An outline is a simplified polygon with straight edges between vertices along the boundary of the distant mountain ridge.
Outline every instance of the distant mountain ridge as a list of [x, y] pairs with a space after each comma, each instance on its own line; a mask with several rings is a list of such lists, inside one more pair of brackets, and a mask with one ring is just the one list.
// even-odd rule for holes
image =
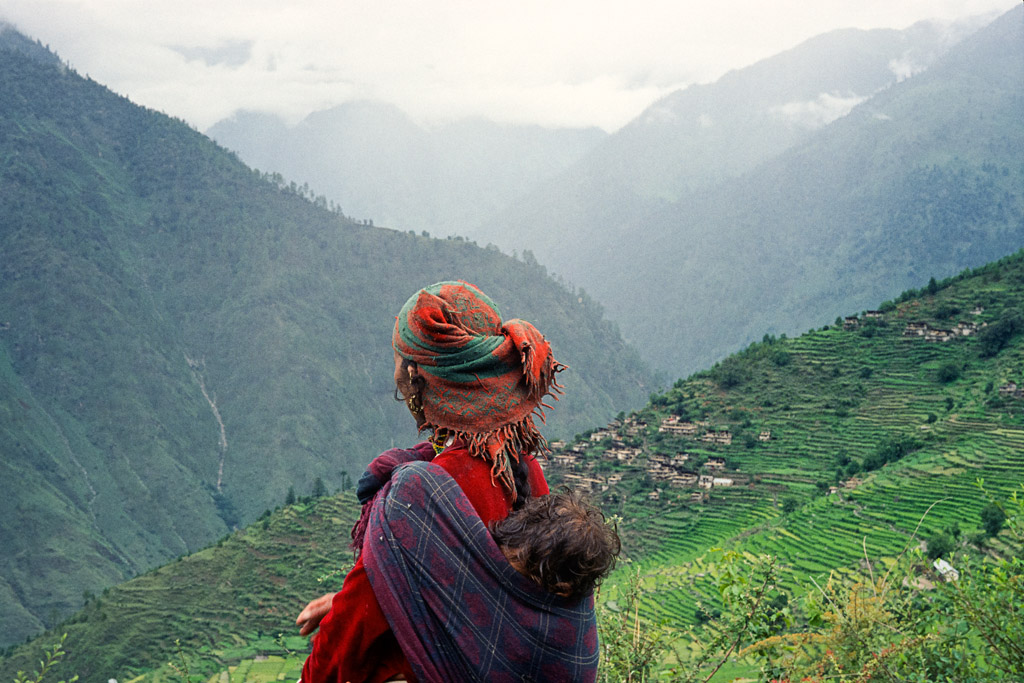
[[331, 490], [351, 482], [368, 460], [385, 448], [418, 439], [409, 417], [393, 399], [390, 335], [395, 313], [413, 291], [437, 280], [464, 278], [478, 285], [503, 306], [504, 316], [529, 318], [549, 337], [559, 359], [573, 368], [562, 376], [568, 392], [549, 416], [548, 435], [566, 435], [642, 401], [651, 392], [652, 375], [588, 296], [560, 287], [541, 267], [462, 240], [440, 240], [358, 225], [283, 178], [258, 174], [184, 123], [134, 105], [58, 62], [0, 48], [0, 350], [0, 520], [0, 643], [9, 644], [50, 625], [83, 603], [83, 591], [95, 592], [164, 561], [199, 548], [282, 501], [292, 486], [302, 495], [320, 478]]
[[[910, 219], [901, 192], [910, 192], [917, 212], [946, 211], [928, 204], [934, 200], [984, 211], [983, 203], [948, 195], [962, 192], [954, 176], [975, 171], [952, 166], [942, 150], [944, 132], [932, 129], [952, 105], [971, 97], [967, 76], [940, 87], [924, 76], [948, 54], [967, 60], [963, 42], [984, 24], [977, 18], [951, 25], [923, 22], [904, 30], [837, 30], [704, 85], [696, 85], [663, 98], [621, 130], [605, 138], [559, 174], [545, 180], [475, 225], [466, 213], [464, 226], [448, 230], [510, 250], [527, 250], [552, 271], [596, 297], [650, 362], [671, 375], [688, 374], [769, 331], [792, 333], [820, 323], [833, 310], [844, 310], [891, 296], [926, 274], [945, 275], [993, 258], [1018, 245], [1010, 230], [982, 230], [985, 238], [947, 253], [915, 254], [913, 267], [892, 257], [906, 251], [900, 240], [934, 239], [919, 222], [910, 234], [898, 224], [874, 228], [866, 244], [812, 245], [806, 234], [823, 232], [834, 222], [845, 240], [860, 240], [852, 226], [864, 215], [885, 223], [884, 212]], [[896, 92], [905, 93], [921, 84], [921, 92], [945, 86], [945, 93], [920, 109], [903, 111], [900, 135], [916, 140], [894, 156], [878, 146], [879, 118], [856, 116]], [[362, 145], [390, 148], [386, 130], [404, 130], [400, 124], [382, 124], [378, 130], [354, 121], [347, 126]], [[375, 186], [381, 205], [416, 196], [414, 176]], [[938, 164], [946, 194], [921, 192], [923, 168]], [[1016, 140], [979, 163], [1010, 167]], [[970, 133], [983, 149], [1003, 134], [983, 125]], [[996, 97], [994, 116], [1011, 126], [1014, 102]], [[890, 234], [891, 253], [867, 246], [881, 231]], [[859, 138], [828, 147], [832, 129]], [[1014, 197], [1014, 183], [991, 178], [998, 190]], [[422, 155], [417, 150], [400, 162], [412, 166]], [[855, 202], [837, 199], [839, 191], [861, 198]], [[1014, 200], [1002, 202], [1012, 223]], [[330, 177], [330, 165], [308, 174]], [[377, 118], [402, 120], [393, 109]], [[791, 161], [800, 149], [801, 169]], [[1006, 54], [1015, 54], [1016, 45], [1005, 45]], [[431, 177], [431, 169], [423, 168], [419, 177]]]
[[[608, 306], [654, 364], [687, 372], [719, 359], [722, 347], [734, 349], [765, 334], [797, 331], [828, 322], [832, 311], [864, 309], [932, 275], [940, 278], [989, 261], [1024, 243], [1024, 128], [1019, 123], [1024, 112], [1024, 8], [1017, 8], [951, 49], [928, 70], [885, 89], [807, 139], [745, 175], [688, 196], [662, 210], [627, 223], [605, 241], [588, 240], [571, 253], [581, 274], [576, 281]], [[636, 270], [617, 278], [612, 267], [620, 263], [638, 264]], [[635, 302], [648, 300], [651, 291], [656, 314]], [[675, 302], [670, 308], [659, 305], [664, 299]]]
[[236, 151], [246, 163], [261, 170], [277, 172], [299, 183], [309, 183], [316, 193], [326, 195], [352, 216], [373, 219], [376, 224], [403, 230], [426, 231], [440, 237], [467, 234], [466, 227], [477, 224], [540, 182], [570, 165], [607, 136], [598, 128], [551, 130], [536, 126], [498, 124], [482, 119], [469, 119], [432, 127], [419, 126], [395, 106], [369, 101], [353, 101], [311, 114], [293, 127], [271, 114], [241, 111], [211, 127], [206, 133], [223, 145]]
[[19, 51], [25, 55], [43, 62], [53, 64], [60, 64], [60, 59], [45, 46], [38, 41], [33, 41], [22, 34], [12, 25], [0, 19], [0, 49]]
[[468, 233], [474, 238], [493, 241], [505, 249], [530, 248], [548, 266], [573, 281], [586, 284], [583, 268], [564, 245], [603, 242], [624, 224], [689, 194], [750, 171], [760, 163], [799, 142], [860, 102], [913, 71], [924, 69], [972, 27], [944, 27], [925, 22], [904, 30], [838, 30], [817, 36], [789, 50], [728, 73], [712, 84], [698, 84], [665, 96], [552, 181], [542, 184]]

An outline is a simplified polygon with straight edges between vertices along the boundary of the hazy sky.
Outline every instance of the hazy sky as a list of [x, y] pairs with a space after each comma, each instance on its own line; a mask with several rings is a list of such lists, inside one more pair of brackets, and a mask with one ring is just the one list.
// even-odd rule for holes
[[202, 130], [239, 109], [271, 110], [293, 123], [312, 111], [353, 99], [375, 99], [394, 103], [422, 122], [481, 115], [499, 121], [553, 125], [595, 125], [614, 131], [663, 94], [695, 82], [706, 82], [836, 27], [904, 27], [924, 18], [949, 20], [970, 15], [1010, 11], [1021, 0], [725, 0], [695, 2], [684, 0], [580, 0], [499, 2], [475, 0], [0, 0], [0, 17], [48, 45], [79, 71], [140, 103], [180, 117]]

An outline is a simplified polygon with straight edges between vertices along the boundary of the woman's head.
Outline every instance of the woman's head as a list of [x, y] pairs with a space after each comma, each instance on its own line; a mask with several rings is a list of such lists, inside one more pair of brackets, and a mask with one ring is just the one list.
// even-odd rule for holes
[[545, 395], [561, 392], [554, 375], [565, 367], [554, 360], [549, 343], [532, 324], [519, 320], [502, 321], [496, 305], [475, 286], [462, 282], [442, 282], [420, 290], [408, 300], [397, 317], [393, 340], [396, 362], [396, 384], [408, 391], [403, 372], [422, 379], [422, 386], [409, 406], [415, 416], [417, 407], [422, 410], [422, 418], [416, 418], [421, 429], [443, 429], [460, 437], [472, 453], [493, 463], [495, 476], [511, 487], [510, 461], [522, 454], [540, 451], [546, 446], [532, 419], [534, 412], [542, 416]]

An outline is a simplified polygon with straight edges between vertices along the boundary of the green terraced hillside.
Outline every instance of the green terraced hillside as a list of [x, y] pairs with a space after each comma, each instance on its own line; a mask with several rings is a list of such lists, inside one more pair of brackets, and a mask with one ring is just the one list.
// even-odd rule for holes
[[[733, 547], [746, 553], [776, 555], [791, 586], [858, 569], [866, 551], [872, 561], [884, 561], [903, 550], [926, 510], [933, 505], [914, 542], [957, 524], [966, 539], [980, 528], [979, 511], [987, 503], [975, 484], [980, 477], [990, 493], [1002, 497], [1024, 481], [1024, 399], [1011, 388], [1024, 383], [1024, 251], [998, 262], [902, 296], [899, 300], [793, 339], [768, 337], [706, 371], [680, 381], [644, 409], [560, 447], [549, 470], [552, 480], [590, 488], [610, 512], [622, 514], [628, 546], [646, 574], [644, 603], [650, 616], [680, 627], [697, 623], [697, 602], [712, 610], [721, 603], [704, 571], [715, 547]], [[730, 444], [705, 442], [707, 433], [731, 436]], [[720, 479], [711, 489], [698, 487], [701, 475]], [[671, 434], [672, 429], [695, 431], [693, 435]]]
[[195, 675], [210, 675], [246, 659], [286, 656], [306, 646], [306, 638], [298, 638], [293, 620], [306, 601], [324, 593], [351, 567], [350, 532], [359, 508], [351, 492], [328, 498], [306, 499], [266, 515], [247, 529], [229, 534], [214, 545], [89, 598], [84, 609], [0, 662], [0, 680], [12, 680], [16, 671], [38, 669], [39, 647], [59, 640], [59, 634], [68, 633], [64, 648], [69, 654], [56, 673], [62, 678], [78, 674], [81, 681], [129, 681], [145, 673], [160, 680], [184, 680], [168, 662]]

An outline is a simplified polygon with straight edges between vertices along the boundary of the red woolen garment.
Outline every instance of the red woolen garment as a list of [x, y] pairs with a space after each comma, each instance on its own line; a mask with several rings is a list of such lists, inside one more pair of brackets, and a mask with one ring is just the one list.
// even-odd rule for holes
[[[302, 680], [306, 683], [380, 683], [402, 675], [410, 682], [416, 679], [390, 628], [373, 592], [360, 557], [346, 578], [341, 591], [335, 595], [330, 612], [325, 616], [313, 641], [313, 649], [304, 666]], [[491, 465], [481, 458], [470, 456], [468, 451], [459, 445], [454, 445], [432, 460], [450, 474], [460, 486], [485, 524], [505, 518], [511, 509], [511, 498], [501, 486], [492, 481]], [[531, 491], [534, 497], [550, 493], [537, 459], [529, 458]]]

